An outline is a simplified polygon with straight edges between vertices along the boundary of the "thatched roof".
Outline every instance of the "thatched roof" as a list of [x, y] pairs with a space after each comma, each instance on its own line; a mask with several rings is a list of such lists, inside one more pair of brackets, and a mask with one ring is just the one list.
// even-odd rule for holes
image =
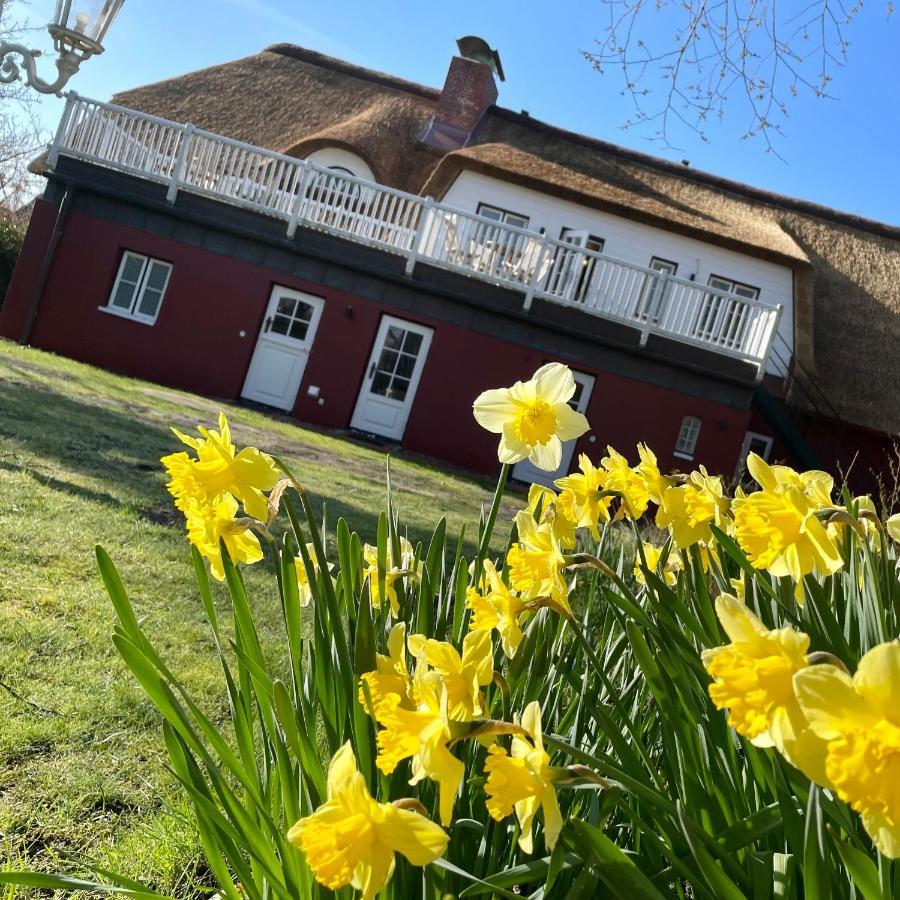
[[891, 433], [900, 433], [900, 365], [894, 364], [900, 348], [900, 228], [775, 194], [566, 131], [500, 107], [490, 108], [469, 147], [445, 155], [419, 142], [440, 91], [342, 62], [292, 45], [279, 44], [253, 56], [127, 92], [114, 97], [116, 103], [201, 127], [274, 150], [301, 156], [323, 145], [340, 145], [364, 157], [380, 181], [402, 189], [441, 196], [462, 169], [472, 169], [791, 266], [795, 273], [795, 352], [840, 415], [852, 423]]

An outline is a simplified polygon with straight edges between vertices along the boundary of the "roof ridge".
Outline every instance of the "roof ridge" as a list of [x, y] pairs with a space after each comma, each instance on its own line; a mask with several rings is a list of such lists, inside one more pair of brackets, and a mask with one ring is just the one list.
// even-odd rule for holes
[[691, 168], [645, 153], [551, 124], [523, 113], [499, 106], [493, 106], [488, 112], [527, 128], [548, 132], [572, 143], [578, 144], [649, 167], [688, 181], [693, 181], [767, 203], [774, 206], [824, 218], [860, 230], [868, 231], [900, 241], [900, 225], [895, 225], [834, 208], [816, 202], [781, 194], [711, 173]]
[[265, 47], [262, 52], [269, 52], [293, 58], [389, 87], [415, 94], [429, 100], [436, 100], [440, 95], [440, 89], [434, 88], [377, 70], [357, 65], [292, 43], [277, 43]]

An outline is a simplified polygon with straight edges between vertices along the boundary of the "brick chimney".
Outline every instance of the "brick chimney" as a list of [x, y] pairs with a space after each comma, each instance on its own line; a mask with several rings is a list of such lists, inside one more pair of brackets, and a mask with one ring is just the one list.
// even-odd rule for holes
[[498, 95], [494, 74], [503, 80], [503, 73], [498, 54], [480, 38], [466, 37], [458, 40], [460, 54], [452, 58], [445, 82], [432, 117], [422, 137], [424, 143], [448, 151], [465, 147], [488, 108], [496, 102]]

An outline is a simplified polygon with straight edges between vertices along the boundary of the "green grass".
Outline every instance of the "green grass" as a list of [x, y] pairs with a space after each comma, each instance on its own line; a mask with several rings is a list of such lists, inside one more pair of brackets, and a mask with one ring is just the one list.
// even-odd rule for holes
[[[191, 430], [199, 422], [212, 423], [220, 407], [230, 416], [237, 445], [253, 444], [282, 457], [311, 492], [314, 504], [324, 502], [329, 529], [341, 515], [374, 543], [377, 515], [383, 505], [385, 458], [381, 452], [298, 424], [292, 420], [126, 378], [31, 349], [0, 342], [0, 864], [53, 869], [67, 856], [83, 857], [167, 891], [187, 893], [204, 879], [193, 829], [164, 768], [159, 716], [126, 671], [110, 641], [114, 614], [95, 566], [94, 545], [103, 544], [116, 562], [144, 625], [168, 660], [215, 717], [225, 712], [218, 667], [194, 582], [182, 524], [168, 497], [158, 457], [179, 447], [168, 426]], [[424, 540], [444, 514], [452, 535], [466, 523], [468, 536], [476, 534], [479, 510], [490, 503], [491, 484], [402, 453], [392, 461], [394, 496], [411, 541]], [[275, 582], [258, 567], [246, 573], [259, 621], [276, 608]]]

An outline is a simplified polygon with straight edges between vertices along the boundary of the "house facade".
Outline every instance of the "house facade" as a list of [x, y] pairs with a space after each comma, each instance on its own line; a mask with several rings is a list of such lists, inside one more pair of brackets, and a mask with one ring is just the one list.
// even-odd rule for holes
[[[255, 56], [133, 91], [108, 104], [71, 95], [52, 149], [40, 165], [49, 182], [36, 207], [0, 320], [0, 334], [117, 371], [216, 396], [262, 403], [319, 426], [353, 430], [484, 473], [496, 471], [495, 441], [471, 419], [471, 400], [486, 388], [512, 383], [551, 359], [570, 365], [580, 386], [573, 402], [589, 417], [591, 433], [565, 449], [564, 471], [585, 451], [596, 457], [605, 446], [649, 442], [663, 465], [684, 470], [700, 463], [731, 476], [751, 448], [768, 457], [834, 469], [865, 453], [867, 476], [877, 470], [900, 423], [900, 391], [877, 388], [859, 374], [861, 365], [829, 329], [843, 317], [871, 335], [871, 346], [897, 349], [900, 231], [754, 190], [555, 128], [497, 106], [499, 62], [483, 54], [453, 57], [443, 89], [433, 90], [284, 44]], [[879, 315], [840, 305], [848, 277]], [[525, 481], [541, 476], [522, 463], [513, 475]]]

